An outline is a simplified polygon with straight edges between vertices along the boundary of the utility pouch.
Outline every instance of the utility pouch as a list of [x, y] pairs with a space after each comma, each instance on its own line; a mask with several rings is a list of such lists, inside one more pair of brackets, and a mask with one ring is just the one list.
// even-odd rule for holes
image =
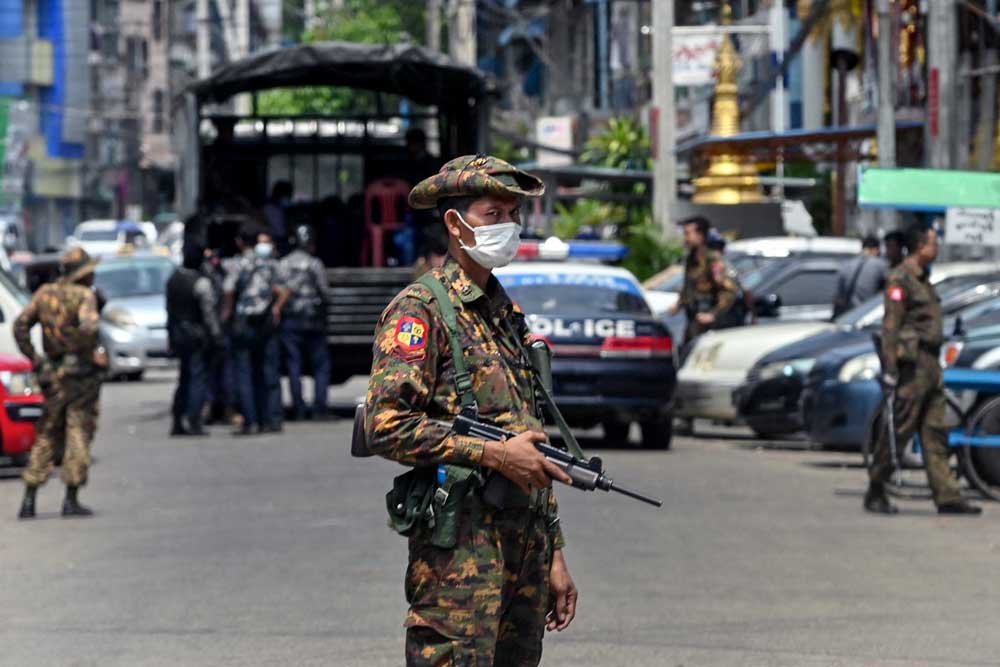
[[499, 473], [493, 472], [487, 478], [482, 492], [482, 496], [483, 503], [490, 507], [500, 510], [505, 509], [507, 502], [507, 498], [511, 483], [508, 479]]
[[391, 529], [403, 536], [410, 536], [421, 522], [431, 529], [435, 527], [435, 517], [432, 503], [436, 486], [434, 468], [422, 467], [413, 469], [394, 478], [392, 489], [386, 494], [386, 504], [389, 517], [388, 524]]
[[449, 549], [454, 547], [457, 541], [460, 515], [469, 494], [481, 485], [482, 480], [476, 469], [463, 466], [443, 465], [438, 467], [436, 488], [434, 492], [434, 525], [430, 540], [432, 545], [439, 548]]
[[358, 458], [370, 457], [373, 455], [368, 447], [367, 442], [365, 424], [365, 406], [363, 403], [356, 406], [351, 444], [351, 456]]

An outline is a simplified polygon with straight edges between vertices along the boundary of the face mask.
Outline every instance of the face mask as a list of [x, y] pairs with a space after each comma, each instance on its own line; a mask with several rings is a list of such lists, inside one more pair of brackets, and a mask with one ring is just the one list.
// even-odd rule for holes
[[268, 258], [271, 256], [273, 249], [273, 245], [269, 243], [259, 243], [255, 246], [254, 250], [257, 256], [264, 258]]
[[460, 246], [469, 255], [471, 259], [484, 268], [491, 269], [506, 266], [513, 260], [517, 253], [520, 245], [520, 239], [521, 225], [515, 222], [506, 222], [485, 226], [473, 228], [465, 221], [461, 214], [456, 211], [461, 222], [474, 233], [475, 241], [475, 246], [469, 247], [460, 241]]

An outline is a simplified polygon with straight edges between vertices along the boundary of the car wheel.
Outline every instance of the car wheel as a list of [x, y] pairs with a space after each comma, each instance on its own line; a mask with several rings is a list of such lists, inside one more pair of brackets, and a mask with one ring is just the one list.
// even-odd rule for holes
[[11, 461], [13, 466], [18, 467], [24, 467], [28, 465], [29, 459], [29, 453], [24, 452], [20, 453], [11, 455]]
[[144, 375], [144, 371], [137, 371], [135, 372], [127, 373], [123, 375], [123, 378], [128, 381], [133, 382], [141, 381]]
[[644, 449], [669, 450], [671, 446], [673, 426], [673, 420], [671, 416], [654, 421], [641, 423], [642, 441], [642, 445]]
[[604, 434], [604, 439], [607, 444], [612, 445], [626, 445], [628, 441], [631, 424], [627, 422], [609, 420], [602, 423]]

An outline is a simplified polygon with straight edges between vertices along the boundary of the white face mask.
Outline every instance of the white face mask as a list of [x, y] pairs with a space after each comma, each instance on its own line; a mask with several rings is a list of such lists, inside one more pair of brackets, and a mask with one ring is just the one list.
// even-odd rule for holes
[[272, 254], [273, 249], [273, 245], [269, 243], [257, 243], [254, 249], [256, 254], [260, 257], [265, 258], [269, 258]]
[[473, 228], [464, 219], [460, 213], [456, 211], [461, 222], [474, 233], [475, 241], [475, 246], [469, 247], [460, 240], [460, 246], [476, 263], [485, 268], [492, 269], [508, 265], [516, 257], [520, 244], [521, 224], [514, 222], [505, 222]]

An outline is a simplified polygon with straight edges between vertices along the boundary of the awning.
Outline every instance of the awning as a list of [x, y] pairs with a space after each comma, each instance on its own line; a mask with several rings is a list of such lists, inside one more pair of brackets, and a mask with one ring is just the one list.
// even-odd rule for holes
[[906, 168], [890, 169], [870, 167], [860, 169], [858, 193], [858, 204], [865, 208], [887, 208], [920, 212], [943, 213], [949, 208], [989, 208], [1000, 209], [1000, 173], [929, 169], [910, 169]]

